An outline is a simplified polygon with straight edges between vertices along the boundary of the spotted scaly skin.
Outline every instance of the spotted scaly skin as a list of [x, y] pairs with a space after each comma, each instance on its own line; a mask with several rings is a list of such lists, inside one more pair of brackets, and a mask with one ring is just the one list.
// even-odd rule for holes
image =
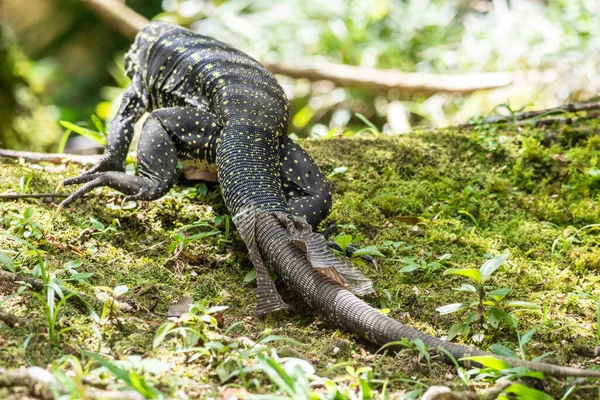
[[[328, 215], [331, 209], [331, 198], [326, 182], [312, 159], [298, 146], [286, 137], [289, 117], [287, 98], [273, 75], [251, 57], [219, 41], [165, 22], [151, 22], [137, 36], [125, 59], [126, 71], [132, 81], [124, 96], [120, 109], [110, 126], [106, 153], [99, 165], [79, 177], [68, 179], [63, 184], [85, 184], [61, 204], [61, 209], [97, 186], [109, 186], [126, 194], [125, 200], [154, 200], [166, 194], [175, 180], [177, 159], [216, 167], [225, 202], [239, 231], [249, 250], [257, 271], [257, 314], [263, 314], [287, 308], [269, 277], [267, 266], [311, 306], [343, 327], [378, 344], [383, 344], [403, 338], [419, 338], [433, 350], [444, 349], [457, 359], [469, 355], [489, 355], [482, 351], [446, 342], [404, 325], [382, 314], [354, 295], [372, 292], [371, 282], [334, 256], [328, 248], [323, 237], [312, 232], [313, 228]], [[125, 158], [133, 135], [133, 125], [147, 110], [150, 114], [143, 127], [137, 151], [139, 176], [131, 176], [124, 173]], [[521, 365], [557, 376], [600, 376], [600, 372], [561, 367], [512, 359], [504, 359], [512, 365]]]

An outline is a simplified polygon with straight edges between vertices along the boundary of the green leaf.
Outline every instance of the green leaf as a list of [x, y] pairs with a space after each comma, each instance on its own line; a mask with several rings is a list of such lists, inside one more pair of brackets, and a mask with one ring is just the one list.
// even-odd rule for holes
[[503, 289], [498, 289], [488, 292], [486, 292], [485, 296], [491, 297], [493, 299], [498, 302], [508, 294], [511, 290], [512, 289], [506, 288], [501, 288]]
[[545, 358], [557, 352], [555, 351], [549, 351], [551, 352], [547, 352], [541, 355], [536, 357], [531, 360], [533, 362], [540, 362]]
[[89, 357], [107, 369], [119, 379], [126, 383], [130, 387], [138, 392], [143, 396], [150, 399], [159, 398], [167, 398], [162, 392], [146, 383], [143, 377], [125, 370], [117, 366], [117, 364], [102, 357], [95, 353], [82, 350], [82, 353]]
[[298, 394], [294, 386], [294, 381], [285, 371], [279, 363], [275, 360], [269, 357], [262, 354], [258, 354], [257, 356], [262, 370], [265, 372], [272, 382], [273, 382], [282, 390], [286, 392], [289, 396], [294, 397]]
[[70, 130], [78, 134], [88, 138], [104, 146], [106, 145], [106, 137], [101, 133], [87, 128], [81, 127], [77, 125], [67, 121], [59, 121], [59, 124], [65, 128]]
[[493, 328], [497, 329], [502, 321], [505, 320], [508, 314], [503, 310], [497, 307], [491, 307], [486, 313], [487, 321], [491, 324]]
[[271, 342], [281, 341], [286, 342], [295, 346], [303, 347], [308, 346], [305, 344], [290, 338], [282, 336], [276, 335], [269, 335], [257, 341], [258, 344], [265, 344]]
[[421, 339], [417, 338], [416, 338], [412, 340], [412, 342], [420, 354], [426, 357], [428, 357], [429, 354], [426, 348], [424, 343]]
[[507, 252], [506, 254], [502, 254], [486, 261], [480, 268], [479, 270], [481, 273], [481, 280], [484, 281], [488, 279], [501, 265], [505, 263], [509, 255]]
[[246, 284], [255, 280], [257, 276], [257, 273], [255, 268], [254, 268], [249, 272], [247, 273], [243, 280]]
[[121, 285], [114, 288], [114, 297], [118, 297], [128, 292], [128, 287], [125, 285]]
[[64, 279], [64, 281], [68, 281], [81, 280], [87, 279], [93, 276], [95, 274], [93, 273], [74, 273], [69, 276], [69, 277]]
[[454, 290], [466, 292], [471, 292], [476, 293], [477, 291], [478, 290], [474, 286], [470, 284], [462, 283], [460, 288], [454, 289]]
[[362, 114], [357, 112], [354, 115], [362, 121], [368, 126], [376, 132], [374, 133], [380, 133], [380, 130], [370, 121]]
[[98, 220], [92, 217], [90, 217], [90, 221], [93, 227], [98, 231], [103, 231], [105, 228], [104, 224], [103, 224]]
[[442, 315], [450, 314], [461, 310], [470, 308], [470, 305], [467, 303], [453, 303], [435, 309]]
[[97, 115], [93, 114], [91, 115], [91, 119], [95, 126], [98, 132], [102, 134], [104, 136], [108, 135], [107, 134], [105, 127], [105, 126]]
[[512, 367], [505, 361], [497, 358], [493, 356], [475, 356], [469, 357], [462, 358], [458, 361], [466, 360], [470, 360], [480, 364], [485, 367], [494, 369], [499, 371]]
[[122, 209], [125, 210], [135, 209], [137, 207], [137, 203], [135, 201], [131, 200], [129, 201], [128, 201], [123, 205]]
[[336, 236], [334, 240], [336, 244], [337, 244], [341, 247], [344, 252], [348, 246], [351, 242], [352, 240], [352, 236], [350, 235], [345, 234], [341, 234]]
[[343, 166], [341, 166], [333, 169], [332, 173], [329, 175], [331, 176], [339, 174], [342, 174], [346, 172], [347, 171], [347, 167]]
[[444, 271], [443, 275], [458, 275], [467, 277], [474, 280], [475, 282], [480, 283], [482, 279], [481, 273], [480, 270], [474, 269], [465, 269], [449, 268]]
[[447, 337], [448, 341], [449, 341], [455, 338], [456, 336], [461, 335], [465, 338], [467, 336], [470, 330], [470, 324], [464, 323], [460, 323], [453, 325], [448, 331]]
[[175, 323], [170, 322], [166, 322], [161, 325], [156, 332], [155, 337], [153, 343], [153, 348], [155, 348], [159, 346], [164, 340], [171, 330], [175, 325]]
[[517, 357], [516, 353], [512, 350], [501, 344], [492, 344], [489, 348], [491, 352], [500, 356], [511, 358], [517, 358]]
[[536, 332], [537, 331], [537, 327], [535, 327], [533, 328], [521, 336], [520, 342], [521, 346], [525, 346], [526, 344], [530, 342], [533, 336]]
[[383, 257], [385, 256], [382, 253], [378, 251], [377, 247], [373, 245], [358, 249], [352, 254], [352, 258], [358, 257], [362, 255], [369, 255]]
[[31, 208], [27, 208], [23, 214], [23, 217], [26, 219], [30, 219], [32, 217], [33, 213], [33, 209]]
[[66, 269], [75, 269], [81, 266], [82, 262], [81, 260], [72, 260], [68, 262], [64, 265], [65, 270]]
[[515, 398], [514, 396], [505, 396], [510, 394], [515, 395], [517, 400], [551, 400], [554, 398], [539, 390], [530, 388], [522, 384], [518, 383], [513, 383], [502, 392], [498, 398], [498, 399], [502, 399]]
[[406, 273], [411, 272], [420, 268], [421, 268], [421, 265], [412, 263], [414, 264], [410, 264], [403, 267], [398, 271], [401, 273]]
[[14, 273], [16, 272], [16, 266], [13, 261], [10, 257], [6, 255], [6, 253], [0, 251], [0, 267], [5, 270], [7, 270]]
[[508, 308], [514, 308], [533, 309], [542, 309], [540, 308], [542, 307], [537, 304], [529, 302], [523, 301], [510, 301], [505, 303], [505, 307]]

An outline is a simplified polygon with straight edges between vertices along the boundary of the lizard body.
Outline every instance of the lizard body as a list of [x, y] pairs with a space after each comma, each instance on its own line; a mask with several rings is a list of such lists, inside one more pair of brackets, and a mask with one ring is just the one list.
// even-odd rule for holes
[[[137, 36], [125, 59], [126, 71], [132, 81], [124, 96], [120, 109], [110, 125], [106, 154], [98, 165], [84, 175], [66, 180], [64, 184], [85, 184], [61, 204], [60, 209], [98, 186], [109, 186], [126, 194], [126, 199], [153, 200], [165, 195], [173, 184], [178, 159], [216, 166], [223, 196], [257, 271], [257, 313], [261, 315], [286, 308], [268, 274], [267, 266], [311, 306], [346, 329], [381, 345], [404, 338], [419, 338], [431, 349], [444, 349], [457, 359], [467, 355], [490, 355], [485, 352], [440, 340], [387, 317], [355, 296], [372, 292], [372, 282], [333, 255], [322, 236], [311, 231], [331, 210], [331, 196], [324, 177], [308, 154], [286, 137], [289, 115], [287, 98], [273, 75], [249, 56], [219, 41], [165, 22], [150, 22]], [[124, 162], [133, 134], [133, 125], [147, 110], [150, 114], [143, 127], [138, 147], [138, 176], [125, 175]], [[520, 365], [555, 375], [574, 376], [600, 376], [600, 372], [575, 369], [505, 358], [510, 365]]]

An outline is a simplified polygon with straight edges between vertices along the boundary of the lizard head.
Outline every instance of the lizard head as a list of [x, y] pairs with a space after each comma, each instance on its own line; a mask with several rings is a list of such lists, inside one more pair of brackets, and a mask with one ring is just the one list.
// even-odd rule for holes
[[133, 44], [125, 55], [124, 61], [125, 71], [127, 76], [132, 80], [134, 75], [140, 71], [141, 66], [145, 63], [148, 53], [151, 48], [159, 39], [173, 30], [179, 28], [179, 26], [175, 24], [159, 21], [151, 21], [137, 34]]

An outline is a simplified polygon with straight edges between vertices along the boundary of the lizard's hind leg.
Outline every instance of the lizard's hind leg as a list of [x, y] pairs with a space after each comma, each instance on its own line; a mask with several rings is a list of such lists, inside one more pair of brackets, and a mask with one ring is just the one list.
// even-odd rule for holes
[[308, 223], [314, 228], [324, 219], [328, 216], [331, 211], [331, 194], [328, 186], [323, 176], [318, 167], [312, 159], [302, 148], [287, 137], [283, 137], [280, 150], [282, 187], [291, 210], [292, 214], [305, 217]]

